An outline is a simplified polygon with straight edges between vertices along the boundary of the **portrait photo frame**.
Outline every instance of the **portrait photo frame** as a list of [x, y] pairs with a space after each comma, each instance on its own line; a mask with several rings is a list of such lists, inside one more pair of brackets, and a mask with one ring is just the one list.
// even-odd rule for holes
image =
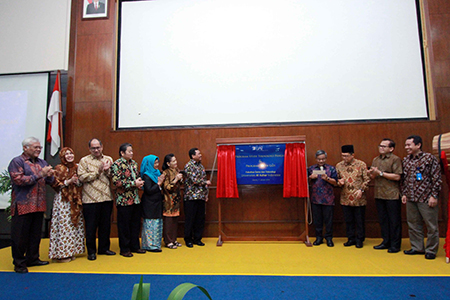
[[106, 18], [108, 17], [108, 1], [110, 0], [83, 0], [83, 11], [82, 18], [85, 19]]

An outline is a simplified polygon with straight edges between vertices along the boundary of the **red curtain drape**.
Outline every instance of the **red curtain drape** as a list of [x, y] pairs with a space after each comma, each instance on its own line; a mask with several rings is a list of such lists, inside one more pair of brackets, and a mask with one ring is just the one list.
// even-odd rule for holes
[[290, 143], [286, 145], [284, 163], [284, 176], [283, 197], [287, 198], [292, 197], [308, 197], [308, 185], [306, 172], [305, 149], [305, 143]]
[[[444, 173], [446, 177], [447, 184], [450, 188], [450, 172], [448, 164], [448, 160], [445, 152], [441, 150], [441, 159], [443, 170]], [[450, 257], [450, 218], [448, 218], [447, 231], [444, 247], [446, 254], [447, 261]], [[450, 201], [450, 190], [449, 192], [448, 199], [448, 204]], [[448, 208], [449, 216], [450, 214], [450, 206], [449, 204]]]
[[239, 198], [237, 186], [236, 170], [235, 155], [235, 145], [222, 145], [217, 147], [218, 155], [217, 162], [218, 166], [217, 177], [217, 183], [216, 198]]

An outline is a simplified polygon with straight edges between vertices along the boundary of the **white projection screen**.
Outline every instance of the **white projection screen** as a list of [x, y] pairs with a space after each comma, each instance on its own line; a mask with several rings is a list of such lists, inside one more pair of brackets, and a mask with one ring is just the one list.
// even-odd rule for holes
[[428, 119], [417, 3], [413, 0], [276, 0], [155, 0], [151, 1], [122, 1], [120, 7], [120, 26], [117, 105], [117, 129], [222, 125], [249, 125], [312, 122], [372, 120]]
[[[49, 73], [38, 73], [34, 74], [10, 75], [4, 75], [0, 76], [0, 141], [1, 148], [0, 165], [0, 172], [6, 170], [12, 158], [21, 154], [23, 152], [21, 143], [26, 137], [33, 136], [37, 138], [41, 141], [41, 145], [45, 147], [46, 117], [49, 82]], [[0, 195], [0, 209], [4, 209], [8, 206], [8, 202], [10, 195]], [[46, 149], [42, 149], [40, 157], [42, 159]]]

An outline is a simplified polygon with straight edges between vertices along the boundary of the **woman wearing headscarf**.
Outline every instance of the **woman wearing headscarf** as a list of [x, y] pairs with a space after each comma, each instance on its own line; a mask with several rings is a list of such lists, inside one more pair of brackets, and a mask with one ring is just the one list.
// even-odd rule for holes
[[125, 257], [133, 257], [132, 252], [137, 253], [146, 253], [146, 251], [140, 248], [139, 238], [141, 218], [141, 206], [138, 191], [144, 184], [143, 180], [139, 176], [137, 163], [133, 159], [133, 151], [131, 143], [124, 143], [119, 148], [119, 152], [120, 158], [113, 163], [111, 167], [112, 180], [115, 190], [117, 214], [117, 224], [119, 240], [120, 254]]
[[78, 165], [74, 162], [75, 158], [73, 150], [67, 147], [63, 147], [59, 152], [61, 163], [55, 167], [55, 182], [54, 187], [58, 192], [55, 196], [53, 207], [51, 222], [49, 254], [49, 258], [61, 262], [69, 262], [75, 259], [75, 255], [85, 253], [84, 238], [85, 237], [84, 228], [83, 217], [81, 212], [82, 208], [81, 193], [81, 183], [78, 179], [77, 174]]
[[143, 158], [141, 166], [141, 177], [144, 181], [144, 192], [141, 199], [142, 207], [143, 224], [142, 233], [142, 248], [152, 252], [161, 252], [161, 243], [163, 226], [162, 217], [162, 213], [163, 195], [161, 191], [165, 175], [160, 172], [158, 168], [159, 166], [159, 158], [154, 155], [149, 155]]
[[179, 171], [177, 164], [177, 160], [174, 154], [169, 154], [164, 157], [164, 162], [162, 167], [165, 178], [163, 184], [163, 193], [164, 197], [163, 210], [163, 236], [166, 247], [173, 249], [175, 249], [182, 246], [177, 241], [178, 218], [180, 213], [180, 189], [183, 176]]

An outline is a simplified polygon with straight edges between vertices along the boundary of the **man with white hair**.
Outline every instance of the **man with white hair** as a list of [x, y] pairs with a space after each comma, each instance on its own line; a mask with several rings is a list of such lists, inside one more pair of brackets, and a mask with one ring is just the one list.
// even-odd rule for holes
[[48, 264], [48, 261], [41, 261], [39, 258], [39, 248], [41, 237], [43, 219], [43, 215], [46, 210], [46, 184], [52, 184], [54, 180], [52, 167], [46, 161], [39, 158], [42, 148], [39, 139], [32, 137], [28, 137], [22, 142], [23, 152], [20, 156], [13, 158], [8, 167], [12, 185], [11, 202], [11, 226], [12, 254], [15, 273], [28, 273], [28, 266], [39, 266]]

